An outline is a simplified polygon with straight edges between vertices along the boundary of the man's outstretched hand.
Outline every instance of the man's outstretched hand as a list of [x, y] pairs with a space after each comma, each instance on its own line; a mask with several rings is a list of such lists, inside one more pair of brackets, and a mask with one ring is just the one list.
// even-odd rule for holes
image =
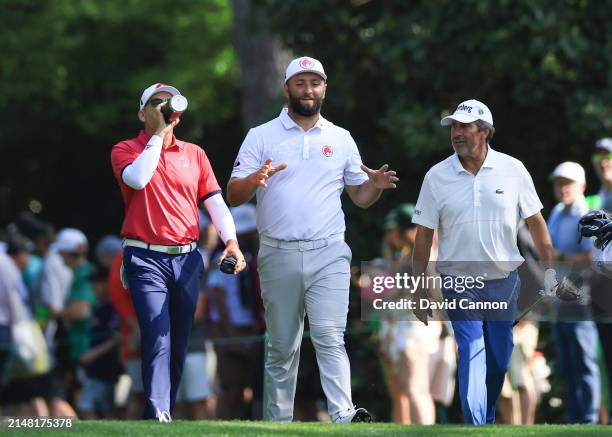
[[392, 170], [389, 170], [389, 166], [385, 164], [377, 170], [371, 169], [364, 165], [361, 165], [361, 169], [366, 173], [369, 179], [377, 189], [385, 189], [396, 188], [396, 183], [400, 179], [396, 176], [396, 172]]
[[266, 188], [268, 179], [278, 172], [283, 170], [287, 167], [287, 163], [283, 163], [276, 166], [272, 166], [272, 158], [268, 158], [264, 163], [264, 164], [261, 168], [250, 175], [253, 180], [258, 188]]

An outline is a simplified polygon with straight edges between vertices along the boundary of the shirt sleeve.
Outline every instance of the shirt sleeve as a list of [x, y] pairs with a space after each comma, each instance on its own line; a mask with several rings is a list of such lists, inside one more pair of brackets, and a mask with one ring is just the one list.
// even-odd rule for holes
[[137, 158], [138, 154], [125, 142], [121, 142], [113, 146], [111, 153], [111, 163], [115, 177], [118, 181], [122, 182], [122, 173], [125, 168], [129, 165]]
[[543, 207], [535, 188], [532, 178], [526, 168], [522, 164], [520, 165], [521, 179], [519, 194], [519, 209], [521, 218], [526, 219], [541, 211]]
[[263, 151], [263, 145], [258, 142], [255, 129], [250, 129], [245, 138], [240, 148], [236, 159], [234, 162], [231, 177], [244, 178], [260, 168], [263, 164], [263, 159], [262, 155]]
[[439, 225], [439, 217], [438, 202], [436, 201], [431, 181], [430, 173], [427, 173], [424, 179], [417, 202], [414, 214], [412, 218], [412, 223], [432, 229], [437, 229]]
[[367, 174], [361, 169], [362, 161], [359, 151], [355, 142], [351, 135], [347, 134], [348, 157], [344, 173], [344, 181], [345, 185], [360, 185], [368, 180]]
[[221, 189], [205, 152], [202, 149], [202, 157], [200, 161], [201, 170], [198, 191], [198, 198], [201, 202], [216, 194], [221, 193]]

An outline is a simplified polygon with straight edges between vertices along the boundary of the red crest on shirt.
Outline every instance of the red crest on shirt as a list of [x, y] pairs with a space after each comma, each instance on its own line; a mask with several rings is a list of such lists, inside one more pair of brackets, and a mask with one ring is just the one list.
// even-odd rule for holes
[[326, 145], [322, 147], [322, 152], [325, 157], [331, 157], [333, 154], [333, 150], [330, 146]]
[[314, 64], [314, 63], [311, 59], [307, 58], [304, 58], [300, 60], [299, 64], [302, 69], [309, 69], [313, 68]]

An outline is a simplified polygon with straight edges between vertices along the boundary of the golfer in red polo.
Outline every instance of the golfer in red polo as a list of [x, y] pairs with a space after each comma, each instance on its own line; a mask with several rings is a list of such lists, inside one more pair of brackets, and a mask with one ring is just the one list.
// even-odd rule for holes
[[167, 125], [161, 110], [174, 95], [181, 95], [176, 88], [158, 82], [143, 91], [138, 116], [144, 127], [137, 137], [117, 143], [112, 149], [111, 158], [113, 169], [121, 190], [125, 206], [125, 216], [121, 233], [124, 238], [124, 276], [136, 310], [141, 332], [142, 373], [146, 399], [144, 418], [170, 422], [182, 371], [203, 269], [202, 257], [196, 249], [199, 236], [198, 203], [203, 202], [226, 248], [221, 257], [234, 256], [237, 260], [234, 274], [245, 268], [244, 257], [239, 248], [233, 221], [205, 152], [197, 145], [178, 140], [172, 133], [178, 119]]

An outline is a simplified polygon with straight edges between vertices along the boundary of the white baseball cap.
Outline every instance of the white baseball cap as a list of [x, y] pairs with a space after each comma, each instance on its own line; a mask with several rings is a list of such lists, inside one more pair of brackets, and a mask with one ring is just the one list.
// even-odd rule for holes
[[581, 183], [585, 183], [586, 181], [584, 168], [578, 163], [569, 161], [567, 161], [558, 165], [549, 176], [549, 179], [553, 179], [559, 177], [569, 179], [576, 182]]
[[442, 118], [440, 124], [443, 126], [447, 126], [452, 124], [453, 120], [463, 123], [470, 123], [477, 120], [481, 120], [486, 122], [493, 126], [493, 118], [491, 112], [487, 106], [483, 103], [474, 99], [470, 99], [459, 104], [457, 108], [453, 114]]
[[57, 238], [52, 246], [55, 250], [63, 252], [73, 253], [78, 251], [81, 246], [86, 246], [88, 242], [87, 238], [83, 232], [77, 229], [73, 228], [64, 228], [57, 234]]
[[305, 56], [298, 58], [294, 59], [289, 65], [286, 70], [285, 77], [285, 83], [292, 77], [296, 75], [301, 73], [305, 73], [309, 72], [317, 74], [325, 80], [328, 78], [325, 73], [321, 62], [316, 59], [309, 57]]
[[599, 151], [604, 150], [610, 152], [612, 152], [612, 138], [607, 137], [609, 138], [602, 138], [598, 140], [595, 144], [596, 151]]
[[235, 224], [236, 230], [236, 234], [239, 235], [255, 231], [257, 229], [256, 222], [256, 209], [254, 205], [249, 203], [246, 203], [239, 206], [230, 209]]
[[146, 104], [153, 95], [160, 92], [169, 92], [172, 96], [176, 95], [180, 95], [180, 92], [175, 87], [161, 83], [157, 83], [150, 86], [144, 90], [140, 99], [140, 109], [143, 109]]

